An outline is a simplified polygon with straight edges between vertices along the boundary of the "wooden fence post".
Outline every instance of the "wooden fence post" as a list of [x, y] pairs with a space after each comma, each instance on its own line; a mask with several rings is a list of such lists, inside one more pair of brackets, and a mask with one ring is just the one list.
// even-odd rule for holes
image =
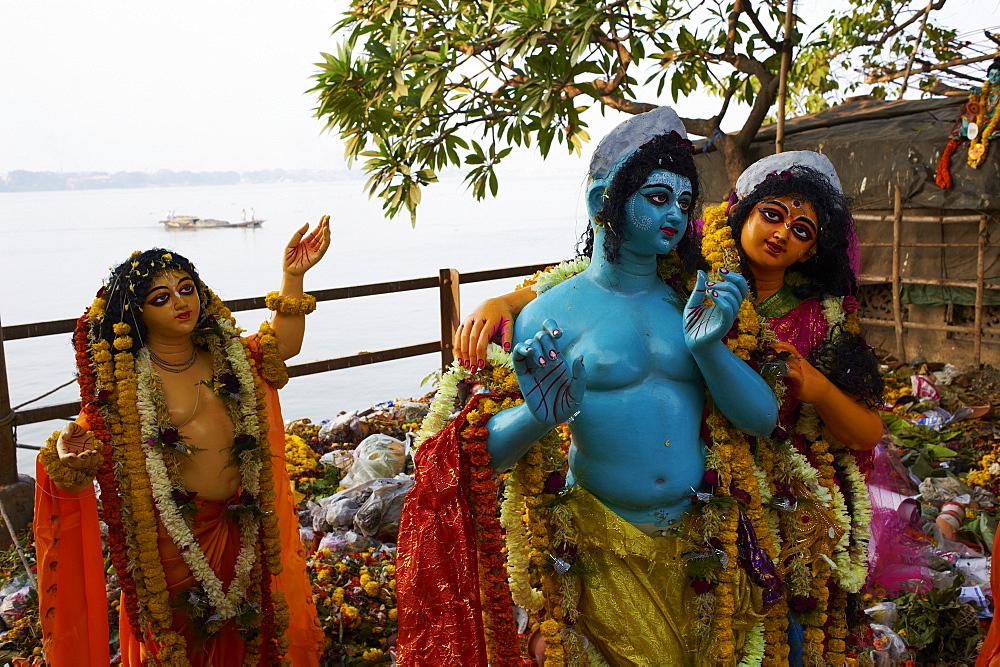
[[18, 479], [16, 445], [13, 434], [13, 427], [14, 415], [11, 411], [11, 406], [5, 361], [2, 326], [0, 322], [0, 487], [16, 483]]
[[985, 246], [987, 234], [987, 217], [985, 213], [980, 216], [977, 244], [977, 264], [974, 321], [974, 347], [973, 354], [975, 363], [977, 367], [981, 364], [982, 324], [984, 292], [985, 252]]
[[446, 371], [454, 359], [454, 333], [460, 323], [460, 273], [454, 269], [439, 269], [439, 278], [441, 339], [441, 356], [442, 372]]

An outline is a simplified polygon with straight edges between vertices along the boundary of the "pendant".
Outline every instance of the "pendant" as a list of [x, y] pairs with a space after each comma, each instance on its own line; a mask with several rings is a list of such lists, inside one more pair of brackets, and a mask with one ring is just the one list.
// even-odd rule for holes
[[968, 163], [971, 168], [978, 168], [984, 160], [986, 151], [986, 147], [981, 141], [970, 145], [968, 153]]

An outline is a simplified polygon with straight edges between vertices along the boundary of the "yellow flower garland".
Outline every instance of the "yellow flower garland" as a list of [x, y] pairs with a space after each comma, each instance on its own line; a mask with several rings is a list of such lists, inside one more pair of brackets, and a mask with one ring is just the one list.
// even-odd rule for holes
[[78, 487], [93, 481], [98, 469], [103, 461], [103, 456], [98, 453], [98, 463], [90, 467], [84, 468], [72, 468], [63, 463], [58, 454], [56, 443], [62, 432], [56, 430], [46, 442], [45, 446], [41, 449], [38, 456], [48, 475], [55, 483], [62, 487]]
[[316, 298], [309, 294], [305, 294], [300, 298], [289, 297], [280, 295], [277, 291], [271, 291], [265, 297], [265, 305], [268, 309], [280, 314], [290, 316], [308, 315], [316, 310]]
[[265, 380], [277, 389], [283, 388], [289, 380], [286, 365], [279, 355], [277, 339], [269, 322], [262, 322], [258, 331], [263, 358], [262, 373]]

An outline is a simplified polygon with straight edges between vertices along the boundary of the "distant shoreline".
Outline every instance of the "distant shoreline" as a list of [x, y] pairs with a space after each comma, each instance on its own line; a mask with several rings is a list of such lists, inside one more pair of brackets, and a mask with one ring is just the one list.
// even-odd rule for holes
[[296, 170], [275, 169], [271, 170], [194, 172], [186, 171], [159, 170], [155, 172], [120, 171], [116, 172], [59, 172], [14, 170], [0, 176], [0, 193], [134, 188], [200, 186], [355, 180], [361, 177], [358, 173], [345, 170]]

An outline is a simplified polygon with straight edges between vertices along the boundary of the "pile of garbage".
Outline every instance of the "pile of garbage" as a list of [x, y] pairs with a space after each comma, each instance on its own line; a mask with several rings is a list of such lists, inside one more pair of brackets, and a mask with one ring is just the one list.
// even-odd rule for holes
[[894, 488], [871, 487], [873, 503], [895, 510], [898, 530], [892, 545], [873, 544], [873, 564], [866, 590], [872, 603], [866, 611], [873, 621], [876, 664], [973, 664], [993, 614], [989, 572], [993, 541], [1000, 512], [996, 494], [1000, 476], [996, 458], [1000, 451], [1000, 426], [993, 411], [1000, 388], [1000, 373], [991, 368], [965, 372], [949, 364], [929, 364], [919, 360], [908, 364], [892, 363], [883, 368], [888, 400], [882, 415], [890, 434], [879, 448], [880, 460], [896, 467]]
[[[873, 658], [878, 665], [923, 664], [972, 665], [991, 620], [990, 556], [1000, 513], [1000, 418], [993, 406], [1000, 404], [1000, 371], [992, 368], [969, 370], [917, 360], [908, 364], [890, 361], [882, 367], [887, 389], [883, 417], [889, 433], [877, 450], [876, 464], [886, 472], [872, 489], [873, 503], [883, 513], [873, 523], [872, 574], [865, 589], [864, 608], [872, 623]], [[299, 506], [300, 534], [306, 549], [320, 620], [328, 640], [326, 662], [339, 663], [344, 659], [373, 663], [388, 661], [396, 638], [395, 553], [403, 499], [414, 483], [410, 446], [433, 396], [388, 401], [366, 409], [344, 412], [316, 424], [304, 418], [286, 423], [286, 458]], [[0, 552], [0, 660], [17, 657], [24, 665], [40, 659], [37, 599], [20, 557], [12, 549]], [[888, 524], [893, 526], [890, 545], [880, 544], [877, 524]], [[109, 575], [109, 613], [114, 617], [117, 585]], [[30, 529], [19, 538], [30, 559]]]

